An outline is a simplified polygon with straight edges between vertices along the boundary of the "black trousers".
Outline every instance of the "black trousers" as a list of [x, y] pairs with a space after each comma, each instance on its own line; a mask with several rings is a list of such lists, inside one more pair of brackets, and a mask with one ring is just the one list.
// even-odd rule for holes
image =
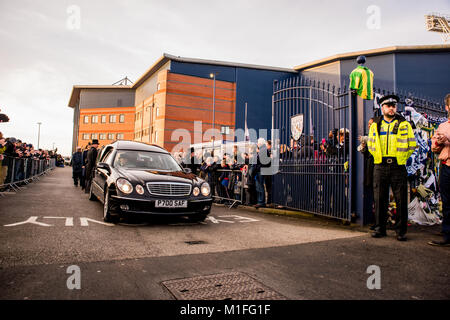
[[264, 180], [267, 193], [267, 204], [272, 204], [273, 200], [272, 191], [272, 182], [273, 176], [271, 175], [264, 175]]
[[73, 175], [74, 185], [77, 186], [78, 184], [79, 179], [80, 181], [80, 185], [84, 185], [82, 183], [82, 171], [73, 171]]
[[398, 235], [405, 235], [407, 231], [408, 210], [407, 195], [407, 173], [405, 165], [389, 164], [375, 164], [374, 169], [374, 196], [375, 206], [376, 224], [377, 226], [375, 230], [378, 232], [385, 233], [388, 216], [389, 194], [389, 187], [391, 187], [395, 198], [397, 215], [395, 230]]
[[440, 178], [439, 176], [440, 181], [439, 183], [441, 196], [443, 207], [443, 213], [442, 230], [444, 234], [445, 240], [450, 240], [450, 166], [445, 165], [441, 165]]

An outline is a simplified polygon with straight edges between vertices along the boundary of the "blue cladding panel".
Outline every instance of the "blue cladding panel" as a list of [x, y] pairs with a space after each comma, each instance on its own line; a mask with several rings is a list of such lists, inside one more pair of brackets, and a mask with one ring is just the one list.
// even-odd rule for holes
[[[372, 70], [374, 74], [374, 86], [377, 88], [381, 88], [385, 90], [394, 91], [394, 54], [387, 54], [389, 55], [371, 56], [367, 57], [367, 61], [365, 66]], [[341, 61], [341, 86], [345, 85], [348, 87], [350, 82], [349, 77], [350, 73], [358, 66], [355, 59], [347, 59]]]
[[210, 78], [210, 73], [218, 73], [216, 77], [217, 80], [232, 82], [235, 82], [235, 68], [233, 67], [222, 66], [202, 64], [188, 63], [173, 61], [171, 63], [171, 72], [181, 74], [199, 77], [206, 78]]
[[268, 137], [270, 137], [271, 122], [272, 116], [272, 104], [273, 80], [282, 80], [297, 75], [296, 73], [269, 71], [265, 70], [201, 64], [172, 61], [171, 66], [171, 72], [181, 74], [205, 78], [209, 78], [210, 73], [218, 71], [217, 80], [227, 81], [236, 83], [236, 116], [235, 121], [236, 129], [240, 128], [245, 129], [245, 103], [248, 102], [247, 119], [248, 128], [252, 128], [256, 130], [263, 129], [268, 129]]
[[422, 96], [435, 99], [442, 103], [446, 94], [450, 92], [450, 52], [443, 52], [439, 53], [420, 53], [396, 54], [396, 64], [397, 88], [403, 91], [411, 91]]
[[273, 81], [278, 80], [280, 81], [296, 75], [296, 73], [281, 72], [242, 68], [237, 68], [236, 121], [236, 128], [245, 128], [245, 103], [247, 102], [248, 106], [247, 113], [247, 122], [248, 128], [252, 128], [258, 131], [260, 129], [268, 129], [268, 138], [270, 138], [272, 122], [272, 103]]

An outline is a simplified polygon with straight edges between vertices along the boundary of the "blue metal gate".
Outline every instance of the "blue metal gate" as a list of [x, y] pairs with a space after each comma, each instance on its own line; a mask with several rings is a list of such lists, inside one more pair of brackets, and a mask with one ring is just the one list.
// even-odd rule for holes
[[273, 178], [273, 203], [284, 207], [345, 220], [351, 220], [351, 172], [349, 168], [352, 164], [352, 121], [350, 112], [351, 96], [345, 88], [342, 90], [331, 85], [298, 77], [274, 83], [273, 100], [273, 128], [278, 129], [280, 152], [279, 171]]

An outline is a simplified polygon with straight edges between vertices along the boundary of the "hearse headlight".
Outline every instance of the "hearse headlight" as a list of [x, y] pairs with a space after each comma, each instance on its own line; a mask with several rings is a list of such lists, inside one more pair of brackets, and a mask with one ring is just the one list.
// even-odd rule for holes
[[138, 184], [135, 188], [137, 193], [141, 195], [145, 194], [144, 193], [144, 189], [142, 185]]
[[206, 182], [204, 182], [201, 186], [201, 192], [203, 196], [207, 196], [209, 195], [211, 190], [210, 191], [210, 187], [208, 183]]
[[198, 187], [194, 187], [193, 191], [193, 195], [196, 196], [198, 196], [200, 193], [200, 189]]
[[123, 178], [119, 178], [118, 180], [117, 178], [116, 184], [117, 188], [122, 192], [126, 194], [130, 194], [133, 190], [133, 187], [131, 183], [127, 180]]

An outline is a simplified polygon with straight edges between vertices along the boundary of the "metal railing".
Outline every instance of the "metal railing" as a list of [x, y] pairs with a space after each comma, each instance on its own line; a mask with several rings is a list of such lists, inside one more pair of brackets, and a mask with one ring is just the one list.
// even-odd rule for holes
[[[243, 172], [239, 169], [217, 169], [212, 172], [206, 178], [207, 182], [210, 183], [212, 196], [214, 200], [225, 201], [229, 202], [229, 208], [239, 205], [244, 203], [244, 196], [245, 182], [246, 178]], [[223, 173], [229, 173], [221, 179], [223, 180], [219, 180]], [[227, 177], [227, 183], [222, 183]]]
[[[364, 167], [363, 156], [357, 153], [358, 137], [367, 135], [367, 123], [370, 118], [381, 114], [378, 98], [394, 93], [374, 87], [375, 100], [362, 100], [346, 87], [339, 88], [327, 83], [299, 77], [274, 82], [272, 101], [272, 128], [279, 131], [279, 136], [275, 141], [275, 147], [280, 150], [278, 172], [273, 178], [273, 204], [288, 208], [349, 221], [353, 218], [357, 218], [364, 223], [367, 212], [372, 210], [371, 206], [363, 203], [363, 189]], [[405, 112], [405, 118], [412, 118], [413, 113], [425, 113], [427, 122], [434, 125], [446, 119], [447, 114], [442, 103], [416, 94], [407, 90], [397, 89], [395, 93], [400, 97], [397, 112]]]
[[[0, 190], [6, 190], [21, 191], [21, 185], [26, 185], [34, 181], [38, 181], [41, 176], [50, 172], [56, 165], [56, 158], [46, 159], [20, 158], [15, 157], [3, 156], [3, 160], [1, 161], [0, 172]], [[4, 195], [1, 192], [0, 195]]]
[[273, 100], [273, 128], [279, 130], [279, 171], [273, 178], [273, 201], [275, 205], [283, 207], [346, 220], [351, 220], [351, 171], [347, 169], [352, 165], [352, 142], [353, 137], [350, 93], [345, 87], [341, 89], [324, 82], [318, 82], [303, 78], [297, 77], [274, 83]]

